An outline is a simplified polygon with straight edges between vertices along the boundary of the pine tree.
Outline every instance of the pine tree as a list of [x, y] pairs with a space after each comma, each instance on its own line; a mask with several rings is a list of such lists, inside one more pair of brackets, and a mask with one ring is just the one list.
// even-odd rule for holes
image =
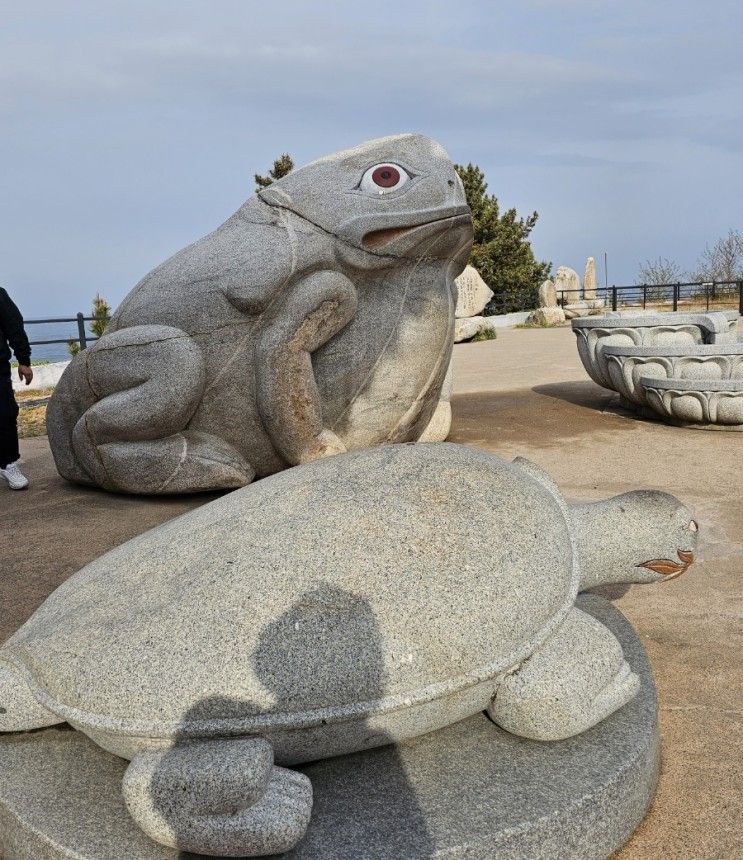
[[294, 167], [294, 162], [289, 154], [284, 153], [273, 162], [273, 167], [269, 172], [267, 177], [259, 174], [254, 174], [254, 178], [256, 185], [256, 192], [267, 187], [277, 180], [288, 174]]
[[[102, 336], [111, 317], [111, 308], [107, 301], [98, 293], [96, 293], [92, 305], [90, 329], [97, 339]], [[68, 351], [74, 358], [80, 351], [80, 342], [72, 338], [68, 340]]]
[[92, 332], [98, 339], [102, 336], [111, 317], [111, 310], [110, 306], [106, 300], [97, 292], [93, 302], [92, 315], [93, 319], [90, 326]]
[[484, 174], [477, 165], [454, 165], [462, 180], [468, 203], [472, 211], [474, 231], [474, 243], [470, 261], [495, 294], [484, 313], [502, 313], [532, 308], [537, 305], [539, 285], [550, 275], [551, 263], [536, 260], [528, 238], [538, 219], [537, 211], [524, 218], [519, 218], [514, 207], [501, 215], [497, 197], [488, 194]]

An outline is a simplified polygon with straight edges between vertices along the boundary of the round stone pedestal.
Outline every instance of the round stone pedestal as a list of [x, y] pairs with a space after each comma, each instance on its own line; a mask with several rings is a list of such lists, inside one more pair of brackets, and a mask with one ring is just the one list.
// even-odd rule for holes
[[[311, 823], [303, 843], [283, 857], [293, 860], [410, 860], [417, 858], [512, 860], [603, 860], [626, 841], [642, 819], [654, 793], [660, 761], [655, 690], [645, 653], [631, 626], [618, 611], [600, 597], [584, 595], [577, 604], [605, 623], [621, 641], [628, 661], [643, 680], [638, 697], [602, 723], [578, 737], [555, 743], [530, 742], [501, 731], [482, 714], [406, 743], [314, 763], [301, 768], [313, 781], [315, 801]], [[0, 852], [5, 860], [193, 860], [194, 856], [153, 844], [129, 817], [121, 797], [120, 780], [127, 763], [99, 749], [81, 733], [64, 727], [24, 734], [0, 736]]]

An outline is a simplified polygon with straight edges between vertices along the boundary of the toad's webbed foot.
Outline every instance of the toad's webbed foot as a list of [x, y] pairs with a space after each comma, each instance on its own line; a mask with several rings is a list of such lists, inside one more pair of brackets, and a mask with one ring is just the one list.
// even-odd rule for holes
[[150, 325], [127, 328], [105, 335], [92, 347], [77, 356], [49, 406], [55, 458], [61, 474], [73, 480], [95, 484], [114, 491], [155, 494], [237, 488], [250, 482], [255, 475], [251, 467], [232, 445], [211, 434], [186, 429], [201, 400], [205, 382], [204, 360], [199, 346], [184, 332], [168, 326]]
[[195, 431], [183, 431], [161, 439], [140, 442], [106, 443], [98, 445], [97, 453], [107, 481], [102, 486], [119, 492], [150, 494], [173, 494], [237, 488], [247, 485], [252, 481], [255, 472], [230, 444], [214, 435]]
[[273, 765], [273, 751], [270, 743], [260, 738], [184, 742], [167, 751], [141, 753], [132, 760], [123, 778], [123, 794], [131, 815], [148, 836], [161, 844], [195, 853], [220, 856], [255, 857], [281, 853], [295, 846], [306, 832], [312, 809], [312, 787], [308, 778], [300, 773]]

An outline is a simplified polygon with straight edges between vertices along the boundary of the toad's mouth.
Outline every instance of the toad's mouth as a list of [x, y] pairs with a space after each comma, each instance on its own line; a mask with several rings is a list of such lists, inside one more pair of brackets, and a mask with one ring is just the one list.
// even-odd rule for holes
[[362, 242], [364, 247], [372, 249], [380, 248], [396, 238], [414, 229], [414, 227], [398, 227], [372, 231], [364, 236]]
[[450, 215], [416, 224], [410, 224], [373, 230], [364, 234], [362, 240], [362, 246], [368, 250], [378, 251], [394, 244], [396, 240], [402, 237], [415, 237], [416, 241], [446, 231], [471, 224], [471, 217], [469, 211], [465, 213]]

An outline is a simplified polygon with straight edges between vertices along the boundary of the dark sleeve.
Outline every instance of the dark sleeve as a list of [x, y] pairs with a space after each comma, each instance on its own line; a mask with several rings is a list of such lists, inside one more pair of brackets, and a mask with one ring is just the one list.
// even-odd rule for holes
[[0, 289], [0, 323], [6, 338], [12, 349], [20, 365], [30, 365], [31, 349], [24, 328], [22, 314], [4, 289]]

